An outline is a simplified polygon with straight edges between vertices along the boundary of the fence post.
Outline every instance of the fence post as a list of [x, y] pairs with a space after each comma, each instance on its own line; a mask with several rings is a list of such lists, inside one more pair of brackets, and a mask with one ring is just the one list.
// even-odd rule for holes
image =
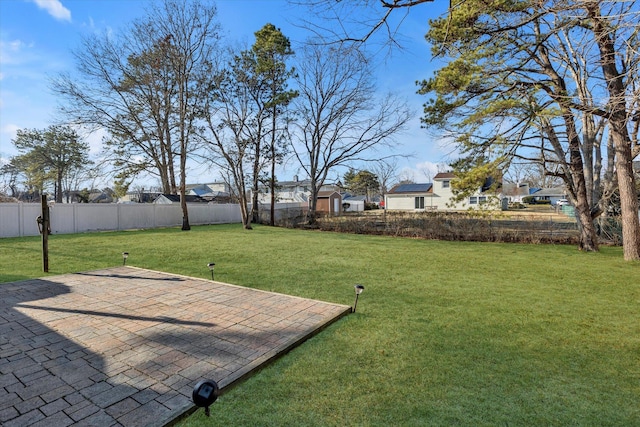
[[42, 264], [44, 272], [48, 272], [49, 268], [48, 257], [48, 236], [50, 232], [50, 217], [49, 208], [47, 202], [47, 198], [46, 194], [42, 194], [41, 199], [41, 215], [37, 219], [38, 224], [42, 238]]

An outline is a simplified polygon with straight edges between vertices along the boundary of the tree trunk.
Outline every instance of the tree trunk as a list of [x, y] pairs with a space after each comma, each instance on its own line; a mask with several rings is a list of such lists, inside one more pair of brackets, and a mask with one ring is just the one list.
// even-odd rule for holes
[[[562, 117], [566, 131], [566, 138], [568, 142], [568, 149], [569, 159], [568, 163], [563, 165], [565, 171], [563, 178], [565, 184], [575, 200], [576, 215], [579, 225], [580, 238], [579, 245], [579, 250], [592, 252], [599, 250], [598, 238], [591, 213], [590, 197], [585, 170], [585, 165], [582, 154], [580, 139], [575, 121], [575, 117], [568, 99], [566, 82], [562, 75], [558, 73], [552, 64], [547, 49], [541, 47], [539, 55], [539, 61], [554, 85], [555, 90], [547, 92], [559, 105], [562, 113]], [[562, 146], [560, 139], [551, 125], [547, 122], [543, 128], [559, 159], [564, 157]]]
[[275, 164], [272, 167], [272, 175], [270, 184], [271, 190], [270, 216], [270, 226], [275, 226], [275, 205], [276, 201], [275, 192], [275, 179], [274, 174], [275, 172], [273, 171]]
[[316, 185], [312, 182], [311, 189], [311, 193], [309, 201], [309, 209], [307, 215], [307, 221], [308, 225], [312, 225], [316, 223], [317, 218], [317, 214], [316, 212], [317, 208], [317, 204], [318, 192]]
[[181, 206], [183, 214], [183, 218], [182, 229], [184, 231], [190, 230], [190, 227], [188, 215], [188, 211], [186, 199], [186, 159], [187, 155], [184, 141], [181, 148], [180, 163], [180, 194]]
[[[636, 192], [636, 186], [632, 163], [631, 148], [629, 143], [625, 143], [623, 136], [616, 132], [612, 132], [615, 145], [616, 159], [616, 166], [620, 198], [622, 227], [623, 252], [625, 260], [640, 260], [640, 226], [638, 196]], [[615, 141], [620, 138], [623, 141]]]
[[261, 139], [262, 135], [261, 126], [259, 126], [258, 135], [255, 147], [255, 156], [253, 168], [252, 195], [251, 206], [252, 222], [257, 223], [259, 222], [259, 202], [258, 204], [259, 188], [260, 162], [261, 158]]
[[624, 85], [624, 77], [619, 71], [616, 64], [616, 57], [620, 54], [616, 51], [609, 23], [601, 15], [599, 2], [591, 1], [586, 6], [589, 16], [593, 21], [593, 29], [600, 53], [600, 62], [607, 85], [609, 96], [609, 101], [608, 105], [610, 130], [613, 141], [616, 156], [615, 161], [619, 188], [622, 217], [623, 251], [625, 260], [640, 260], [640, 220], [638, 216], [639, 205], [632, 164], [631, 141], [627, 127], [627, 111], [626, 103], [627, 97]]
[[248, 202], [245, 197], [240, 197], [240, 207], [242, 220], [243, 228], [247, 230], [251, 230], [252, 229], [251, 224], [251, 220], [249, 216], [248, 206]]
[[276, 118], [277, 110], [275, 105], [274, 105], [272, 113], [271, 145], [271, 165], [270, 188], [271, 195], [270, 212], [270, 225], [275, 227], [275, 205], [276, 201], [275, 192], [275, 180], [276, 152]]
[[251, 210], [251, 218], [252, 216], [251, 222], [256, 223], [260, 222], [259, 221], [259, 215], [258, 190], [257, 186], [254, 186], [254, 190], [252, 191]]
[[581, 251], [594, 252], [599, 250], [598, 238], [591, 213], [591, 210], [589, 204], [584, 202], [587, 200], [576, 203], [575, 210], [579, 228], [580, 235], [579, 248]]
[[249, 215], [248, 204], [246, 193], [246, 187], [244, 183], [244, 171], [242, 165], [240, 165], [237, 170], [233, 170], [235, 184], [238, 190], [239, 202], [240, 206], [242, 223], [244, 229], [248, 230], [252, 230], [251, 223], [251, 219]]
[[184, 184], [182, 185], [181, 186], [180, 193], [181, 207], [183, 215], [182, 228], [183, 231], [187, 231], [190, 230], [190, 226], [189, 221], [187, 204], [186, 201], [185, 188]]
[[568, 111], [564, 114], [569, 142], [571, 176], [573, 179], [573, 190], [576, 200], [576, 215], [580, 225], [580, 236], [579, 249], [583, 251], [587, 251], [591, 252], [598, 251], [599, 247], [596, 230], [593, 222], [584, 171], [584, 165], [580, 150], [579, 138], [575, 129], [573, 119], [573, 115]]

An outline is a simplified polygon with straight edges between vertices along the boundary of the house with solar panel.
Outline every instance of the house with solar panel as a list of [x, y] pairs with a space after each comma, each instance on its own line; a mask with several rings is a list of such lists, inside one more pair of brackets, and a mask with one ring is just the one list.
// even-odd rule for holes
[[483, 192], [483, 188], [479, 188], [476, 193], [472, 194], [464, 200], [454, 204], [451, 183], [455, 178], [455, 174], [448, 172], [443, 173], [438, 173], [433, 179], [433, 183], [422, 183], [400, 184], [392, 188], [385, 196], [385, 209], [390, 210], [415, 211], [444, 210], [462, 210], [473, 209], [481, 207], [486, 207], [489, 201], [496, 198], [496, 194]]

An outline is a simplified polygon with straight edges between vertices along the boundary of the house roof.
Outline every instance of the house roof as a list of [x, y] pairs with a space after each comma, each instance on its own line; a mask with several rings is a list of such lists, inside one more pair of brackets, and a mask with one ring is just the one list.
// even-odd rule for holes
[[451, 179], [455, 178], [455, 174], [451, 172], [440, 172], [435, 175], [434, 180], [441, 179]]
[[536, 197], [545, 196], [559, 196], [563, 197], [566, 193], [564, 187], [555, 187], [553, 188], [543, 188], [536, 192], [532, 194], [532, 195]]
[[389, 193], [395, 193], [393, 194], [404, 193], [422, 193], [431, 192], [433, 187], [433, 183], [421, 183], [417, 184], [401, 184], [396, 186], [389, 191]]
[[346, 192], [343, 196], [343, 200], [346, 201], [367, 201], [367, 196], [365, 195], [351, 195], [347, 193]]
[[337, 194], [340, 195], [340, 193], [336, 191], [319, 191], [318, 194], [318, 198], [327, 198], [333, 195], [333, 194]]
[[[186, 202], [189, 203], [207, 203], [207, 201], [200, 197], [201, 196], [193, 195], [185, 195]], [[180, 195], [168, 194], [161, 194], [161, 195], [157, 197], [164, 197], [169, 200], [173, 203], [180, 203]]]
[[530, 192], [528, 184], [521, 184], [502, 182], [502, 193], [506, 195], [513, 196], [525, 196], [530, 194]]
[[276, 182], [277, 186], [284, 187], [308, 186], [312, 185], [311, 184], [311, 180], [307, 179], [305, 180], [284, 181], [278, 181]]

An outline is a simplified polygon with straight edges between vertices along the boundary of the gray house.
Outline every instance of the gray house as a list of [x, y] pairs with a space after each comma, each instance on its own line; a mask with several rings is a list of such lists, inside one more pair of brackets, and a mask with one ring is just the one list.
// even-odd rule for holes
[[549, 200], [551, 205], [555, 206], [559, 199], [567, 199], [567, 193], [564, 187], [555, 187], [551, 188], [543, 188], [533, 193], [532, 195], [536, 201], [541, 200]]

